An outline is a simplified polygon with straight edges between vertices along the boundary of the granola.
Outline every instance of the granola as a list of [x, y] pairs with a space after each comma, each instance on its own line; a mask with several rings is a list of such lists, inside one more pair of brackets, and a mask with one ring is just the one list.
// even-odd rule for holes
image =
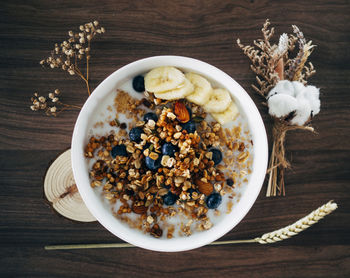
[[[129, 92], [118, 90], [114, 103], [115, 119], [107, 119], [111, 131], [103, 136], [94, 135], [90, 137], [85, 149], [85, 156], [90, 162], [91, 167], [90, 171], [91, 187], [101, 190], [101, 194], [111, 205], [111, 211], [116, 218], [157, 238], [161, 237], [174, 238], [177, 227], [179, 235], [189, 236], [195, 231], [209, 230], [213, 225], [212, 217], [219, 217], [222, 213], [213, 204], [223, 197], [230, 198], [230, 205], [226, 205], [228, 214], [232, 209], [232, 199], [237, 198], [235, 188], [246, 182], [250, 171], [252, 161], [250, 152], [252, 144], [249, 135], [241, 125], [230, 128], [223, 128], [217, 121], [211, 121], [201, 106], [184, 100], [165, 101], [150, 93], [145, 93], [142, 99], [133, 98]], [[152, 119], [142, 120], [149, 110], [157, 116], [157, 120]], [[164, 153], [163, 147], [166, 143], [175, 148], [173, 153]], [[217, 163], [217, 151], [224, 154], [221, 163]], [[185, 124], [191, 121], [196, 123], [194, 131]], [[122, 122], [118, 117], [124, 113], [129, 122]], [[177, 224], [171, 220], [175, 218], [180, 219]], [[136, 137], [130, 136], [133, 129]], [[223, 204], [221, 210], [226, 210]]]

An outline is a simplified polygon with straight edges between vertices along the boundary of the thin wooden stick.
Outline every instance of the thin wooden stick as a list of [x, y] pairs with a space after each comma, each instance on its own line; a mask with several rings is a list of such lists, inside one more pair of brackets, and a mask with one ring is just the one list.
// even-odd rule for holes
[[124, 248], [137, 247], [128, 243], [109, 243], [103, 244], [99, 243], [97, 244], [81, 244], [61, 245], [53, 245], [45, 246], [45, 250], [64, 250], [83, 249], [91, 249], [110, 248]]
[[[107, 243], [105, 244], [82, 244], [62, 245], [55, 245], [45, 246], [45, 250], [64, 250], [83, 249], [91, 249], [112, 248], [127, 248], [138, 247], [127, 243]], [[218, 241], [210, 243], [209, 245], [225, 245], [229, 244], [250, 243], [255, 243], [256, 241], [255, 239], [252, 239], [248, 240], [238, 240], [222, 241]]]
[[[211, 243], [208, 245], [225, 245], [234, 244], [255, 243], [266, 244], [278, 242], [289, 238], [296, 235], [305, 230], [319, 221], [327, 215], [331, 213], [338, 208], [337, 204], [330, 200], [327, 204], [325, 204], [312, 212], [303, 218], [290, 225], [278, 230], [268, 233], [266, 233], [259, 237], [253, 239], [241, 240], [217, 241]], [[44, 246], [45, 250], [62, 250], [85, 249], [115, 248], [130, 248], [137, 247], [128, 243], [109, 243], [101, 244], [97, 244], [82, 244], [60, 245], [54, 245]]]

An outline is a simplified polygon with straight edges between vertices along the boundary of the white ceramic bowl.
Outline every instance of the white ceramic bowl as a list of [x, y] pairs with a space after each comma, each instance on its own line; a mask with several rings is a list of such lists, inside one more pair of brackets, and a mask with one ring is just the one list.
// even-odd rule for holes
[[[240, 222], [250, 209], [255, 201], [261, 189], [266, 172], [268, 153], [268, 147], [266, 133], [262, 119], [254, 103], [244, 89], [228, 75], [214, 66], [192, 58], [177, 56], [156, 56], [135, 61], [121, 68], [110, 75], [95, 89], [82, 108], [75, 125], [72, 141], [72, 166], [75, 180], [83, 200], [90, 211], [103, 226], [118, 237], [136, 246], [157, 251], [166, 251], [171, 252], [188, 250], [203, 246], [216, 240], [228, 232]], [[128, 227], [115, 218], [107, 207], [103, 205], [101, 199], [90, 186], [88, 170], [84, 155], [84, 148], [88, 141], [88, 124], [92, 117], [92, 112], [104, 98], [126, 80], [160, 66], [174, 66], [186, 71], [191, 71], [199, 73], [207, 77], [229, 90], [245, 113], [254, 144], [253, 149], [254, 156], [251, 175], [246, 188], [239, 202], [235, 204], [230, 214], [225, 215], [224, 219], [213, 226], [210, 230], [196, 233], [188, 237], [178, 237], [171, 239], [157, 239], [139, 232]]]

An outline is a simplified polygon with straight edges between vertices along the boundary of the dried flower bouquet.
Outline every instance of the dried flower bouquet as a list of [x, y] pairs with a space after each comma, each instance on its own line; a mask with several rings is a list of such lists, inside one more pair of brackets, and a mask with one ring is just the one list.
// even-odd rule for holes
[[[269, 113], [273, 118], [274, 122], [273, 131], [273, 145], [268, 170], [269, 178], [266, 196], [285, 195], [284, 171], [291, 166], [285, 156], [285, 149], [284, 144], [287, 131], [299, 129], [311, 131], [315, 131], [310, 125], [310, 119], [320, 112], [319, 89], [314, 86], [307, 85], [307, 80], [316, 72], [311, 62], [306, 64], [308, 58], [312, 52], [314, 47], [311, 41], [307, 41], [302, 33], [297, 26], [293, 25], [293, 34], [282, 33], [277, 44], [270, 43], [270, 41], [274, 34], [274, 28], [269, 29], [270, 23], [268, 18], [262, 28], [263, 39], [254, 40], [254, 46], [249, 45], [245, 46], [237, 38], [237, 43], [244, 53], [251, 61], [251, 69], [256, 75], [257, 85], [252, 85], [255, 91], [259, 93], [265, 100], [269, 109]], [[289, 58], [297, 45], [298, 43], [298, 51], [295, 58]]]

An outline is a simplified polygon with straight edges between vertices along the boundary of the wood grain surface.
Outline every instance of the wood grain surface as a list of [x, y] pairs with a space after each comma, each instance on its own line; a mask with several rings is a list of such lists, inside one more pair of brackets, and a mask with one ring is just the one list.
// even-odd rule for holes
[[[205, 1], [193, 0], [139, 1], [121, 0], [53, 1], [35, 0], [25, 1], [2, 1], [0, 9], [0, 219], [0, 277], [350, 277], [350, 174], [349, 170], [350, 158], [350, 65], [350, 2], [346, 1]], [[66, 111], [56, 118], [49, 118], [29, 110], [30, 98], [34, 91], [45, 94], [59, 87], [64, 101], [81, 106], [88, 96], [81, 80], [62, 71], [41, 69], [38, 62], [47, 56], [55, 43], [66, 39], [67, 31], [97, 18], [108, 32], [92, 43], [91, 84], [93, 89], [112, 72], [124, 65], [138, 59], [155, 55], [170, 54], [194, 57], [218, 67], [234, 78], [245, 88], [260, 110], [270, 137], [271, 123], [265, 108], [250, 86], [254, 79], [248, 60], [234, 44], [238, 36], [244, 44], [260, 37], [260, 28], [266, 18], [270, 18], [278, 33], [291, 32], [291, 25], [296, 24], [317, 47], [311, 57], [318, 73], [309, 81], [321, 88], [322, 110], [312, 122], [318, 133], [293, 132], [287, 136], [287, 154], [294, 167], [286, 173], [287, 197], [265, 198], [266, 182], [255, 204], [242, 222], [221, 239], [225, 240], [253, 238], [291, 223], [333, 198], [339, 205], [339, 209], [318, 224], [292, 239], [273, 245], [254, 244], [204, 247], [183, 253], [158, 253], [137, 248], [96, 250], [44, 251], [44, 245], [57, 244], [122, 242], [97, 223], [75, 223], [55, 214], [43, 200], [43, 176], [51, 161], [60, 153], [69, 147], [74, 124], [79, 110]]]

